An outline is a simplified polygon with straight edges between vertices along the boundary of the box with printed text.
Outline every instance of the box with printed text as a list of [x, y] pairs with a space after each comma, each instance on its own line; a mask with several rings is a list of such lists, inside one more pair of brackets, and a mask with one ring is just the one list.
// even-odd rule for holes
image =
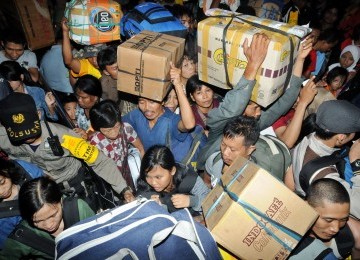
[[318, 215], [315, 210], [282, 183], [257, 165], [239, 156], [221, 178], [221, 182], [211, 191], [202, 204], [206, 224], [218, 243], [233, 254], [242, 259], [286, 259], [302, 237], [317, 219]]

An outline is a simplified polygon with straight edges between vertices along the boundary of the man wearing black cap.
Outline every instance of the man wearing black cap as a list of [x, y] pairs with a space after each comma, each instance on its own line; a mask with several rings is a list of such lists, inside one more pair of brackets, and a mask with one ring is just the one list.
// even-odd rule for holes
[[[82, 159], [102, 178], [111, 185], [116, 192], [121, 193], [126, 186], [126, 183], [113, 161], [95, 148], [87, 143], [71, 130], [59, 124], [43, 122], [39, 120], [39, 116], [36, 109], [36, 106], [31, 96], [21, 93], [12, 93], [0, 101], [0, 121], [3, 126], [0, 127], [0, 148], [11, 156], [20, 159], [36, 164], [42, 169], [46, 175], [53, 179], [58, 183], [62, 183], [65, 188], [73, 188], [77, 192], [83, 180], [81, 175], [82, 163], [74, 157]], [[53, 135], [58, 137], [60, 141], [55, 145], [57, 149], [63, 150], [63, 154], [58, 154], [54, 148], [54, 138], [50, 138], [49, 128]]]
[[[321, 104], [316, 115], [316, 121], [315, 132], [304, 138], [295, 148], [292, 155], [292, 166], [287, 173], [287, 178], [286, 183], [288, 187], [294, 189], [300, 195], [305, 196], [306, 194], [303, 188], [304, 184], [300, 180], [304, 178], [303, 171], [300, 177], [300, 172], [307, 163], [321, 157], [329, 156], [354, 139], [355, 133], [360, 132], [360, 109], [347, 101], [341, 100], [330, 100]], [[350, 196], [350, 215], [360, 219], [360, 139], [353, 142], [349, 154], [349, 159], [353, 174], [350, 180], [352, 184], [349, 183], [341, 177], [334, 163], [321, 168], [315, 171], [308, 180], [309, 185], [315, 180], [323, 178], [331, 178], [341, 183], [346, 189]], [[350, 218], [349, 225], [355, 238], [355, 254], [360, 254], [360, 222]]]

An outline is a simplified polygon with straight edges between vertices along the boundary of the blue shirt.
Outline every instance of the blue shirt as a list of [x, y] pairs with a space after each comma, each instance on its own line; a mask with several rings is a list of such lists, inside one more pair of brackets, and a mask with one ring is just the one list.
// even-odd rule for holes
[[62, 50], [62, 45], [54, 45], [43, 57], [41, 61], [40, 70], [45, 80], [50, 87], [55, 90], [66, 93], [73, 93], [73, 89], [69, 81], [69, 70], [65, 66], [63, 61]]
[[33, 86], [29, 87], [30, 86], [25, 86], [25, 92], [31, 96], [34, 100], [36, 105], [37, 110], [41, 111], [41, 119], [43, 119], [45, 113], [47, 117], [55, 121], [58, 120], [57, 114], [51, 115], [48, 107], [45, 101], [45, 94], [44, 90], [38, 87]]
[[[128, 123], [134, 128], [143, 144], [145, 151], [154, 145], [166, 145], [171, 148], [171, 144], [176, 143], [183, 142], [189, 134], [180, 132], [178, 128], [178, 124], [180, 120], [180, 116], [172, 112], [168, 108], [164, 108], [165, 112], [158, 118], [153, 128], [150, 128], [148, 119], [144, 115], [138, 108], [126, 114], [123, 118], [123, 121]], [[182, 158], [178, 158], [177, 154], [174, 155], [176, 161], [181, 161]]]

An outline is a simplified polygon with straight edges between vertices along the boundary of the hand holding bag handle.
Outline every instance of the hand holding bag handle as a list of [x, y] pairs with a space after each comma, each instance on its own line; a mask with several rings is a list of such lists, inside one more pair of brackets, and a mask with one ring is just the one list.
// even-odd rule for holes
[[195, 228], [193, 224], [187, 221], [180, 221], [172, 227], [167, 228], [160, 231], [154, 234], [152, 238], [151, 242], [148, 248], [149, 260], [156, 260], [155, 252], [154, 251], [154, 247], [166, 240], [170, 235], [175, 235], [182, 238], [186, 240], [197, 256], [199, 260], [205, 260], [204, 253], [200, 247], [200, 242], [196, 234]]

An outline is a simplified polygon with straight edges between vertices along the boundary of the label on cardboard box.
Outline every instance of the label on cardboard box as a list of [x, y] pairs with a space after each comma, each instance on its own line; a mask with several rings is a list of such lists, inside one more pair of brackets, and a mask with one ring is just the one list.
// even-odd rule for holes
[[167, 93], [170, 86], [170, 78], [169, 74], [171, 61], [175, 64], [179, 61], [183, 54], [185, 40], [181, 38], [147, 31], [143, 31], [122, 44], [118, 48], [118, 90], [135, 95], [158, 101], [162, 101]]
[[305, 202], [283, 184], [264, 170], [252, 163], [240, 157], [231, 166], [224, 174], [221, 179], [223, 186], [219, 184], [212, 190], [203, 203], [203, 209], [207, 225], [217, 242], [232, 253], [241, 258], [246, 259], [286, 259], [292, 249], [296, 246], [300, 239], [312, 225], [317, 217], [317, 213]]

